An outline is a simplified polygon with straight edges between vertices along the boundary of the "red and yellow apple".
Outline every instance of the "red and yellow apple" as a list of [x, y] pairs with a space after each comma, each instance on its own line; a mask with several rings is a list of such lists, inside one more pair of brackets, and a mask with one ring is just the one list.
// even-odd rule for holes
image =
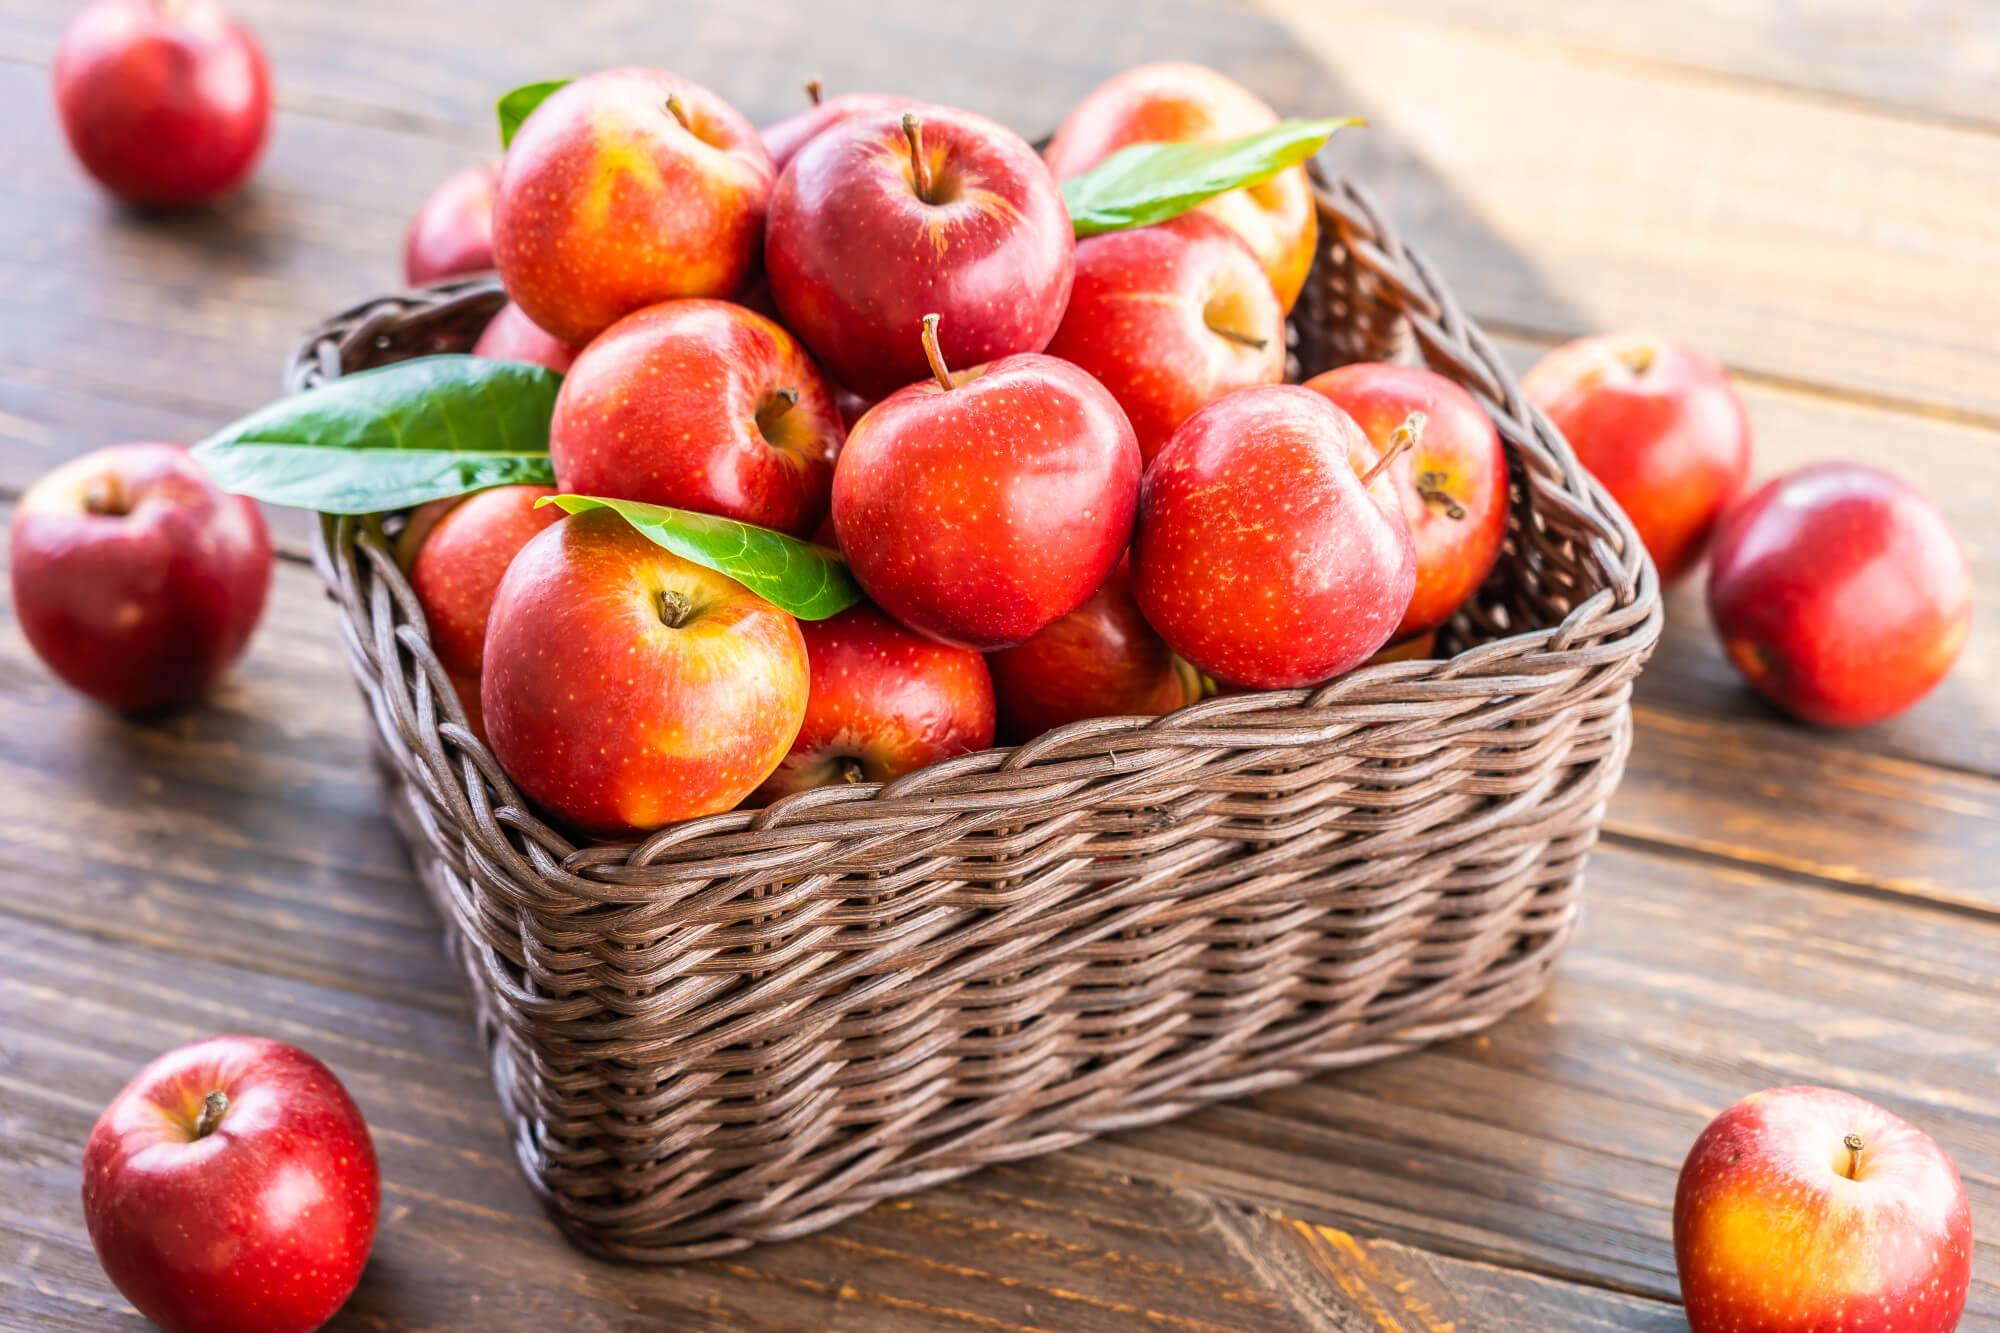
[[412, 287], [493, 268], [493, 210], [501, 163], [496, 160], [469, 165], [445, 178], [428, 195], [413, 216], [405, 236], [404, 261], [405, 279]]
[[805, 643], [792, 617], [734, 581], [658, 547], [612, 512], [600, 509], [576, 515], [533, 537], [511, 563], [496, 593], [487, 632], [481, 696], [490, 748], [524, 795], [564, 826], [590, 836], [611, 838], [640, 834], [666, 823], [730, 809], [761, 785], [787, 753], [801, 725], [809, 692]]
[[273, 576], [274, 558], [268, 533], [256, 502], [220, 491], [183, 447], [162, 442], [106, 447], [59, 466], [29, 487], [12, 517], [10, 547], [11, 579], [16, 618], [34, 651], [68, 685], [115, 709], [143, 710], [191, 703], [206, 694], [243, 651], [261, 616]]
[[1716, 523], [1743, 487], [1750, 470], [1751, 440], [1748, 416], [1722, 368], [1695, 349], [1647, 333], [1620, 333], [1580, 339], [1552, 351], [1522, 379], [1523, 391], [1567, 438], [1578, 458], [1629, 515], [1663, 582], [1674, 582], [1699, 564]]
[[1090, 599], [1019, 645], [993, 654], [988, 659], [998, 700], [1002, 735], [1010, 741], [1023, 742], [1055, 727], [1094, 717], [1166, 714], [1197, 700], [1203, 690], [1198, 671], [1175, 654], [1143, 618], [1133, 597], [1128, 563], [1123, 562]]
[[495, 359], [517, 361], [540, 365], [558, 374], [566, 374], [575, 360], [576, 350], [541, 329], [516, 305], [509, 301], [489, 322], [472, 348], [473, 355]]
[[767, 801], [810, 788], [845, 782], [887, 782], [936, 761], [990, 747], [995, 734], [994, 688], [985, 661], [976, 652], [941, 644], [912, 633], [864, 603], [821, 622], [800, 622], [810, 666], [811, 683], [804, 719], [790, 750], [759, 791], [758, 800]]
[[878, 398], [926, 377], [928, 368], [915, 332], [926, 313], [941, 314], [943, 354], [954, 365], [973, 365], [1045, 348], [1062, 318], [1072, 282], [1075, 245], [1071, 221], [1054, 180], [1031, 148], [1010, 130], [983, 117], [950, 108], [924, 106], [902, 114], [868, 114], [837, 125], [807, 142], [780, 179], [771, 203], [765, 255], [771, 291], [785, 322], [836, 380], [868, 398]]
[[755, 265], [773, 178], [771, 163], [754, 129], [735, 110], [702, 86], [665, 71], [624, 67], [581, 78], [555, 92], [523, 122], [505, 157], [494, 208], [494, 255], [508, 293], [533, 322], [561, 341], [579, 347], [633, 310], [675, 297], [728, 297], [744, 286]]
[[255, 1329], [262, 1333], [306, 1333], [323, 1325], [346, 1300], [363, 1272], [373, 1242], [379, 1205], [379, 1167], [363, 1117], [337, 1078], [322, 1063], [295, 1047], [259, 1037], [223, 1035], [161, 1055], [137, 1074], [101, 1113], [84, 1148], [81, 1203], [92, 1243], [110, 1280], [143, 1316], [170, 1333]]
[[1398, 640], [1420, 635], [1444, 623], [1480, 587], [1497, 559], [1506, 533], [1509, 498], [1507, 458], [1493, 421], [1469, 394], [1451, 381], [1426, 369], [1387, 363], [1360, 363], [1337, 368], [1308, 380], [1304, 387], [1320, 393], [1354, 419], [1379, 453], [1387, 451], [1396, 432], [1417, 416], [1421, 423], [1411, 446], [1391, 461], [1389, 469], [1410, 527], [1417, 564], [1417, 584], [1408, 609], [1392, 638]]
[[933, 317], [921, 335], [935, 362], [935, 379], [905, 387], [877, 404], [856, 424], [836, 465], [831, 509], [839, 545], [860, 585], [876, 603], [903, 624], [941, 642], [984, 651], [1018, 644], [1083, 603], [1109, 576], [1129, 542], [1142, 464], [1132, 429], [1110, 393], [1079, 367], [1046, 355], [1023, 354], [951, 374], [939, 356]]
[[1805, 721], [1825, 726], [1857, 726], [1884, 720], [1916, 704], [1947, 674], [1967, 642], [1973, 610], [1973, 585], [1965, 554], [1943, 515], [1911, 486], [1878, 469], [1854, 463], [1819, 463], [1771, 481], [1725, 516], [1717, 533], [1707, 592], [1713, 623], [1733, 664], [1768, 699]]
[[1281, 381], [1285, 364], [1285, 316], [1257, 260], [1234, 232], [1207, 214], [1195, 212], [1159, 224], [1091, 236], [1077, 244], [1075, 278], [1067, 310], [1047, 353], [1081, 365], [1110, 390], [1132, 423], [1143, 457], [1149, 461], [1192, 412], [1235, 390]]
[[1786, 1087], [1754, 1094], [1723, 1111], [1701, 1132], [1682, 1167], [1674, 1204], [1674, 1247], [1685, 1311], [1692, 1333], [1804, 1333], [1840, 1329], [1908, 1333], [1951, 1333], [1968, 1297], [1974, 1239], [1966, 1190], [1950, 1161], [1929, 1135], [1895, 1115], [1852, 1094], [1818, 1087]]
[[[1047, 164], [1059, 180], [1083, 173], [1124, 147], [1145, 142], [1229, 139], [1261, 131], [1279, 123], [1276, 113], [1252, 92], [1214, 70], [1196, 64], [1168, 62], [1136, 66], [1101, 84], [1076, 105], [1044, 151]], [[1283, 308], [1289, 312], [1302, 288], [1316, 250], [1318, 226], [1310, 179], [1304, 166], [1286, 169], [1266, 181], [1212, 198], [1201, 208], [1239, 234], [1263, 267]]]
[[1272, 385], [1233, 394], [1197, 412], [1175, 434], [1146, 471], [1132, 556], [1133, 591], [1142, 613], [1172, 648], [1206, 674], [1232, 684], [1265, 689], [1315, 684], [1363, 664], [1388, 641], [1407, 611], [1416, 584], [1416, 558], [1396, 486], [1376, 451], [1351, 417], [1310, 389]]
[[586, 347], [571, 366], [557, 398], [550, 433], [551, 457], [560, 489], [716, 514], [797, 535], [808, 534], [826, 513], [835, 457], [846, 434], [827, 387], [805, 350], [782, 327], [742, 307], [720, 301], [682, 300], [661, 303], [626, 316]]

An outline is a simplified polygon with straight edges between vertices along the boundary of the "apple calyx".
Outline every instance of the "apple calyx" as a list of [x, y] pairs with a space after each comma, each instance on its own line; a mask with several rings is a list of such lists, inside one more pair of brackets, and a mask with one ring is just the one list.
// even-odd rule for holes
[[694, 613], [693, 603], [684, 593], [671, 589], [663, 590], [658, 594], [656, 612], [662, 624], [671, 629], [678, 629], [687, 623]]
[[693, 134], [693, 128], [686, 107], [677, 93], [668, 93], [665, 102], [665, 108], [684, 129]]
[[1843, 1138], [1842, 1142], [1849, 1154], [1844, 1175], [1850, 1179], [1858, 1179], [1860, 1155], [1864, 1146], [1864, 1142], [1860, 1135], [1855, 1133], [1848, 1133]]
[[1211, 331], [1224, 339], [1253, 350], [1262, 351], [1268, 344], [1268, 340], [1225, 327], [1210, 325]]
[[906, 112], [902, 117], [901, 123], [910, 151], [915, 191], [920, 200], [927, 204], [934, 204], [933, 193], [934, 182], [929, 162], [923, 150], [921, 119], [913, 112]]
[[938, 385], [944, 391], [951, 391], [955, 386], [952, 376], [944, 360], [939, 340], [938, 329], [941, 317], [936, 312], [923, 316], [921, 339], [926, 358]]
[[805, 80], [804, 90], [812, 106], [817, 107], [822, 103], [823, 86], [821, 78], [816, 75]]
[[1360, 479], [1364, 488], [1368, 487], [1394, 460], [1418, 444], [1428, 420], [1426, 413], [1413, 410], [1393, 432], [1385, 449], [1376, 461]]
[[857, 757], [850, 755], [842, 755], [833, 762], [840, 782], [849, 785], [867, 781], [864, 765]]
[[227, 1094], [218, 1089], [206, 1094], [193, 1133], [196, 1140], [209, 1136], [219, 1125], [229, 1106]]

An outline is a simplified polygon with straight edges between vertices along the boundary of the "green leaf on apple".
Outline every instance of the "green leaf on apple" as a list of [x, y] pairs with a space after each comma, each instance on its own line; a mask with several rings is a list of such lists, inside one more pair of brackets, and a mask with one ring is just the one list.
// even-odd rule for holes
[[510, 145], [520, 126], [537, 107], [548, 97], [569, 83], [570, 79], [558, 79], [523, 85], [508, 92], [499, 99], [496, 108], [499, 124], [500, 137], [503, 149]]
[[550, 421], [561, 377], [537, 365], [459, 355], [442, 355], [411, 360], [343, 377], [278, 401], [231, 424], [197, 444], [193, 452], [220, 488], [266, 502], [339, 514], [366, 514], [404, 509], [424, 502], [503, 484], [555, 482], [548, 451]]
[[572, 515], [598, 509], [612, 510], [654, 543], [683, 558], [730, 577], [783, 610], [804, 620], [825, 620], [861, 600], [861, 592], [837, 551], [764, 528], [717, 516], [625, 500], [564, 494], [538, 500], [537, 507], [553, 503]]
[[1062, 182], [1061, 189], [1078, 237], [1158, 223], [1187, 212], [1214, 196], [1259, 183], [1312, 157], [1337, 130], [1364, 123], [1355, 117], [1284, 121], [1268, 130], [1225, 141], [1184, 141], [1135, 144], [1120, 150], [1090, 170]]

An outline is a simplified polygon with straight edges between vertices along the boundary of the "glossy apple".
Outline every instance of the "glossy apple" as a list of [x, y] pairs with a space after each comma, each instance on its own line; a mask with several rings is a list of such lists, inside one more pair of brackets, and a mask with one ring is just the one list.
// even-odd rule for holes
[[107, 1106], [90, 1133], [82, 1165], [82, 1204], [91, 1240], [108, 1277], [141, 1314], [170, 1333], [306, 1333], [324, 1323], [346, 1301], [366, 1264], [378, 1221], [379, 1181], [375, 1154], [362, 1116], [338, 1080], [322, 1063], [295, 1047], [255, 1036], [222, 1036], [181, 1047], [149, 1063]]
[[[1093, 90], [1071, 111], [1048, 145], [1044, 158], [1059, 181], [1089, 170], [1120, 149], [1141, 142], [1229, 139], [1260, 131], [1279, 123], [1276, 113], [1256, 95], [1217, 71], [1195, 64], [1169, 62], [1137, 66], [1118, 75]], [[1201, 207], [1240, 235], [1264, 269], [1284, 309], [1289, 311], [1301, 290], [1316, 249], [1318, 230], [1310, 179], [1303, 166], [1287, 170], [1262, 183], [1216, 197]]]
[[938, 643], [914, 634], [864, 602], [826, 621], [800, 623], [810, 665], [811, 686], [804, 720], [789, 752], [757, 794], [762, 802], [815, 787], [844, 782], [887, 782], [939, 760], [988, 748], [995, 737], [994, 689], [985, 661], [975, 652]]
[[935, 364], [934, 379], [899, 390], [870, 410], [853, 430], [835, 468], [832, 508], [838, 542], [863, 590], [896, 620], [939, 641], [984, 651], [1018, 644], [1084, 602], [1111, 574], [1129, 541], [1142, 465], [1131, 427], [1108, 392], [1078, 366], [1041, 354], [1024, 354], [951, 374], [939, 356], [935, 317], [924, 324], [923, 341]]
[[1151, 460], [1183, 421], [1201, 407], [1235, 390], [1282, 381], [1285, 361], [1285, 316], [1260, 266], [1238, 236], [1211, 216], [1196, 212], [1159, 224], [1087, 237], [1077, 244], [1075, 279], [1069, 304], [1048, 353], [1081, 365], [1109, 389], [1132, 423], [1144, 459]]
[[745, 286], [755, 265], [774, 173], [761, 141], [742, 116], [706, 88], [665, 71], [624, 67], [581, 78], [552, 94], [523, 122], [505, 157], [494, 210], [494, 252], [507, 292], [534, 322], [559, 340], [580, 347], [627, 313], [673, 297], [727, 297]]
[[1911, 486], [1866, 465], [1830, 462], [1811, 465], [1769, 482], [1725, 517], [1717, 535], [1707, 591], [1712, 620], [1733, 664], [1768, 699], [1805, 721], [1827, 726], [1858, 726], [1886, 719], [1914, 705], [1946, 675], [1966, 644], [1973, 611], [1973, 585], [1965, 554], [1943, 515]]
[[781, 173], [804, 145], [835, 125], [864, 116], [892, 113], [898, 116], [915, 104], [908, 97], [882, 93], [846, 93], [822, 99], [820, 83], [814, 78], [805, 86], [811, 103], [807, 109], [765, 128], [762, 132], [763, 141], [777, 172]]
[[1721, 367], [1694, 349], [1649, 334], [1623, 333], [1581, 339], [1552, 351], [1522, 379], [1523, 390], [1570, 442], [1578, 457], [1631, 518], [1664, 583], [1683, 577], [1700, 562], [1716, 522], [1742, 489], [1750, 470], [1751, 441], [1748, 417]]
[[793, 618], [732, 580], [667, 552], [604, 509], [576, 515], [534, 536], [513, 560], [495, 597], [487, 635], [481, 695], [490, 748], [525, 795], [562, 824], [587, 835], [610, 838], [640, 834], [669, 822], [730, 809], [762, 784], [789, 750], [804, 716], [808, 691], [806, 647]]
[[926, 377], [928, 367], [914, 333], [927, 312], [943, 316], [943, 353], [953, 365], [973, 365], [1045, 348], [1062, 318], [1072, 282], [1075, 245], [1070, 218], [1053, 179], [1033, 150], [1009, 129], [970, 112], [927, 106], [907, 113], [860, 116], [825, 131], [801, 149], [777, 184], [764, 251], [771, 289], [784, 320], [834, 378], [865, 397], [878, 398]]
[[1887, 1111], [1849, 1093], [1816, 1087], [1786, 1087], [1754, 1094], [1721, 1112], [1698, 1137], [1682, 1168], [1674, 1205], [1674, 1246], [1685, 1310], [1692, 1333], [1795, 1333], [1839, 1329], [1907, 1333], [1950, 1333], [1966, 1302], [1972, 1266], [1972, 1225], [1966, 1192], [1950, 1160], [1928, 1134]]
[[11, 577], [16, 616], [32, 648], [70, 686], [117, 710], [142, 710], [190, 703], [203, 696], [241, 654], [262, 614], [274, 570], [273, 547], [255, 502], [219, 491], [182, 446], [144, 442], [107, 447], [63, 464], [30, 487], [14, 513], [11, 535]]
[[1203, 690], [1198, 671], [1175, 654], [1145, 621], [1133, 597], [1128, 563], [1123, 562], [1090, 599], [1019, 645], [993, 654], [988, 658], [999, 706], [1002, 736], [1019, 743], [1066, 723], [1097, 717], [1165, 714], [1197, 700]]
[[742, 307], [719, 301], [680, 300], [648, 307], [619, 321], [578, 354], [558, 394], [550, 434], [550, 453], [560, 489], [713, 513], [798, 535], [808, 534], [826, 513], [834, 459], [846, 434], [826, 384], [798, 342], [778, 325]]
[[1492, 420], [1466, 390], [1426, 369], [1386, 363], [1360, 363], [1341, 367], [1308, 380], [1304, 387], [1322, 394], [1352, 417], [1379, 453], [1387, 450], [1396, 431], [1418, 413], [1423, 423], [1411, 447], [1392, 460], [1389, 469], [1410, 527], [1417, 564], [1417, 584], [1411, 603], [1393, 636], [1394, 641], [1422, 634], [1444, 623], [1484, 582], [1498, 556], [1506, 534], [1509, 496], [1505, 450]]
[[493, 208], [501, 163], [496, 160], [466, 166], [443, 180], [428, 195], [413, 216], [405, 237], [404, 259], [405, 279], [410, 286], [419, 286], [446, 278], [493, 269]]
[[252, 35], [211, 0], [93, 0], [70, 21], [57, 48], [53, 70], [57, 110], [72, 150], [87, 171], [112, 193], [133, 205], [167, 208], [202, 204], [235, 190], [250, 174], [266, 138], [270, 116], [269, 78], [263, 52]]
[[1352, 419], [1319, 394], [1298, 386], [1270, 386], [1233, 394], [1196, 413], [1175, 434], [1146, 472], [1132, 557], [1133, 590], [1141, 611], [1169, 645], [1211, 677], [1254, 689], [1316, 684], [1362, 664], [1385, 644], [1404, 616], [1415, 588], [1416, 563], [1408, 524], [1383, 461]]
[[471, 353], [478, 356], [538, 364], [558, 374], [566, 374], [575, 360], [576, 350], [541, 329], [516, 305], [510, 302], [501, 308], [483, 330]]

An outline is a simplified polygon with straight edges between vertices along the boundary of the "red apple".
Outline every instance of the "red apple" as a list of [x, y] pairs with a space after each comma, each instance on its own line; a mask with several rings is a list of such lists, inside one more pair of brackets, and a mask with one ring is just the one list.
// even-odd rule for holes
[[[1279, 122], [1276, 113], [1256, 95], [1215, 70], [1186, 62], [1139, 65], [1110, 79], [1087, 95], [1062, 123], [1044, 153], [1049, 167], [1059, 180], [1083, 173], [1124, 147], [1143, 142], [1229, 139], [1264, 130]], [[1318, 226], [1310, 179], [1303, 165], [1284, 171], [1266, 181], [1210, 199], [1202, 209], [1240, 234], [1264, 269], [1284, 309], [1289, 311], [1301, 290], [1316, 251]]]
[[1716, 522], [1741, 489], [1749, 474], [1751, 445], [1748, 417], [1721, 367], [1696, 350], [1649, 334], [1623, 333], [1581, 339], [1552, 351], [1521, 381], [1525, 393], [1569, 440], [1579, 459], [1629, 515], [1665, 583], [1680, 578], [1700, 562]]
[[879, 93], [846, 93], [822, 100], [819, 80], [813, 79], [805, 85], [811, 104], [807, 109], [765, 128], [761, 136], [775, 168], [780, 174], [804, 145], [834, 126], [859, 117], [888, 113], [899, 115], [916, 104], [910, 99], [899, 95]]
[[92, 0], [67, 26], [55, 55], [54, 82], [58, 112], [72, 150], [89, 173], [109, 191], [133, 205], [179, 208], [207, 202], [233, 191], [249, 176], [265, 142], [270, 116], [269, 78], [263, 53], [251, 33], [210, 0]]
[[1421, 368], [1385, 363], [1362, 363], [1341, 367], [1312, 378], [1303, 386], [1320, 393], [1351, 416], [1379, 453], [1387, 450], [1395, 433], [1417, 413], [1422, 423], [1412, 446], [1392, 461], [1389, 468], [1410, 527], [1417, 563], [1417, 587], [1394, 640], [1420, 635], [1444, 623], [1484, 582], [1499, 554], [1506, 533], [1509, 499], [1506, 453], [1492, 420], [1471, 395], [1443, 376]]
[[1815, 1087], [1785, 1087], [1754, 1094], [1721, 1112], [1698, 1137], [1681, 1170], [1674, 1208], [1674, 1245], [1685, 1310], [1692, 1333], [1812, 1333], [1838, 1329], [1904, 1333], [1947, 1333], [1957, 1326], [1971, 1279], [1973, 1235], [1967, 1194], [1950, 1160], [1927, 1134], [1878, 1106], [1844, 1092]]
[[1912, 487], [1878, 469], [1853, 463], [1819, 463], [1771, 481], [1726, 516], [1717, 534], [1707, 593], [1712, 618], [1730, 658], [1746, 678], [1770, 700], [1803, 720], [1825, 726], [1858, 726], [1886, 719], [1914, 705], [1948, 673], [1967, 641], [1973, 609], [1973, 586], [1965, 555], [1943, 515]]
[[1123, 562], [1090, 599], [1019, 645], [993, 654], [988, 660], [999, 705], [1002, 735], [1011, 741], [1023, 742], [1063, 724], [1096, 717], [1166, 714], [1198, 699], [1203, 691], [1199, 675], [1191, 665], [1176, 655], [1145, 621], [1133, 597], [1128, 563]]
[[115, 709], [140, 710], [190, 703], [203, 696], [241, 654], [261, 615], [274, 572], [273, 550], [260, 512], [254, 501], [219, 491], [181, 445], [145, 442], [108, 447], [63, 464], [28, 488], [14, 515], [11, 536], [11, 578], [16, 614], [27, 639], [44, 662], [69, 685]]
[[1132, 560], [1133, 585], [1140, 610], [1170, 646], [1210, 676], [1233, 684], [1266, 689], [1314, 684], [1361, 665], [1387, 642], [1407, 611], [1416, 583], [1416, 562], [1409, 528], [1387, 468], [1353, 419], [1318, 394], [1298, 386], [1273, 386], [1242, 391], [1200, 410], [1179, 429], [1146, 472]]
[[493, 269], [493, 208], [501, 163], [496, 160], [463, 167], [438, 184], [420, 205], [407, 230], [404, 253], [405, 279], [410, 286], [417, 286], [460, 275]]
[[471, 353], [476, 356], [538, 364], [558, 374], [566, 374], [575, 360], [577, 351], [541, 329], [516, 305], [510, 302], [501, 308], [483, 330]]
[[1111, 395], [1082, 369], [1043, 354], [1022, 354], [951, 375], [939, 355], [934, 315], [925, 321], [922, 338], [935, 363], [935, 379], [902, 389], [875, 406], [857, 424], [836, 464], [832, 502], [837, 541], [862, 589], [897, 621], [940, 641], [984, 651], [1020, 643], [1085, 601], [1113, 571], [1130, 538], [1142, 464], [1131, 428]]
[[810, 666], [811, 684], [804, 720], [788, 754], [757, 793], [763, 802], [810, 788], [842, 782], [887, 782], [939, 760], [987, 748], [993, 743], [995, 724], [993, 685], [985, 662], [976, 652], [932, 642], [905, 629], [864, 603], [823, 622], [800, 622]]
[[378, 1221], [379, 1183], [376, 1156], [363, 1118], [337, 1078], [322, 1063], [295, 1047], [258, 1037], [222, 1036], [186, 1045], [147, 1064], [108, 1105], [91, 1131], [82, 1162], [82, 1204], [91, 1240], [108, 1277], [137, 1310], [169, 1333], [306, 1333], [321, 1326], [348, 1298], [366, 1264]]
[[1067, 311], [1047, 352], [1084, 367], [1111, 391], [1133, 425], [1143, 457], [1150, 462], [1181, 422], [1201, 407], [1235, 390], [1282, 381], [1285, 363], [1285, 316], [1257, 260], [1234, 232], [1204, 213], [1189, 213], [1160, 224], [1092, 236], [1077, 243], [1075, 279]]
[[640, 834], [666, 823], [730, 809], [759, 786], [786, 755], [804, 717], [808, 691], [807, 651], [794, 618], [728, 578], [663, 550], [606, 509], [576, 515], [534, 536], [513, 560], [496, 594], [488, 628], [481, 696], [491, 750], [527, 797], [571, 829], [606, 838]]
[[494, 210], [494, 253], [508, 293], [533, 322], [561, 341], [580, 347], [625, 314], [672, 297], [727, 297], [744, 287], [754, 267], [774, 175], [756, 130], [713, 92], [665, 71], [624, 67], [581, 78], [550, 95], [522, 124], [505, 158]]
[[828, 386], [838, 413], [846, 430], [850, 430], [873, 405], [876, 400], [867, 399], [838, 383], [829, 381]]
[[782, 327], [740, 306], [718, 301], [682, 300], [652, 306], [621, 319], [579, 354], [559, 391], [550, 432], [550, 453], [562, 490], [697, 510], [799, 535], [809, 533], [826, 512], [835, 456], [846, 434], [827, 387], [809, 356]]
[[910, 113], [862, 116], [825, 131], [801, 149], [779, 182], [772, 200], [765, 255], [772, 293], [785, 321], [835, 379], [866, 397], [880, 397], [926, 377], [926, 361], [913, 333], [926, 313], [942, 314], [944, 355], [954, 364], [972, 365], [1045, 348], [1061, 319], [1073, 280], [1074, 241], [1071, 221], [1054, 181], [1032, 149], [1009, 129], [970, 112], [924, 106]]

